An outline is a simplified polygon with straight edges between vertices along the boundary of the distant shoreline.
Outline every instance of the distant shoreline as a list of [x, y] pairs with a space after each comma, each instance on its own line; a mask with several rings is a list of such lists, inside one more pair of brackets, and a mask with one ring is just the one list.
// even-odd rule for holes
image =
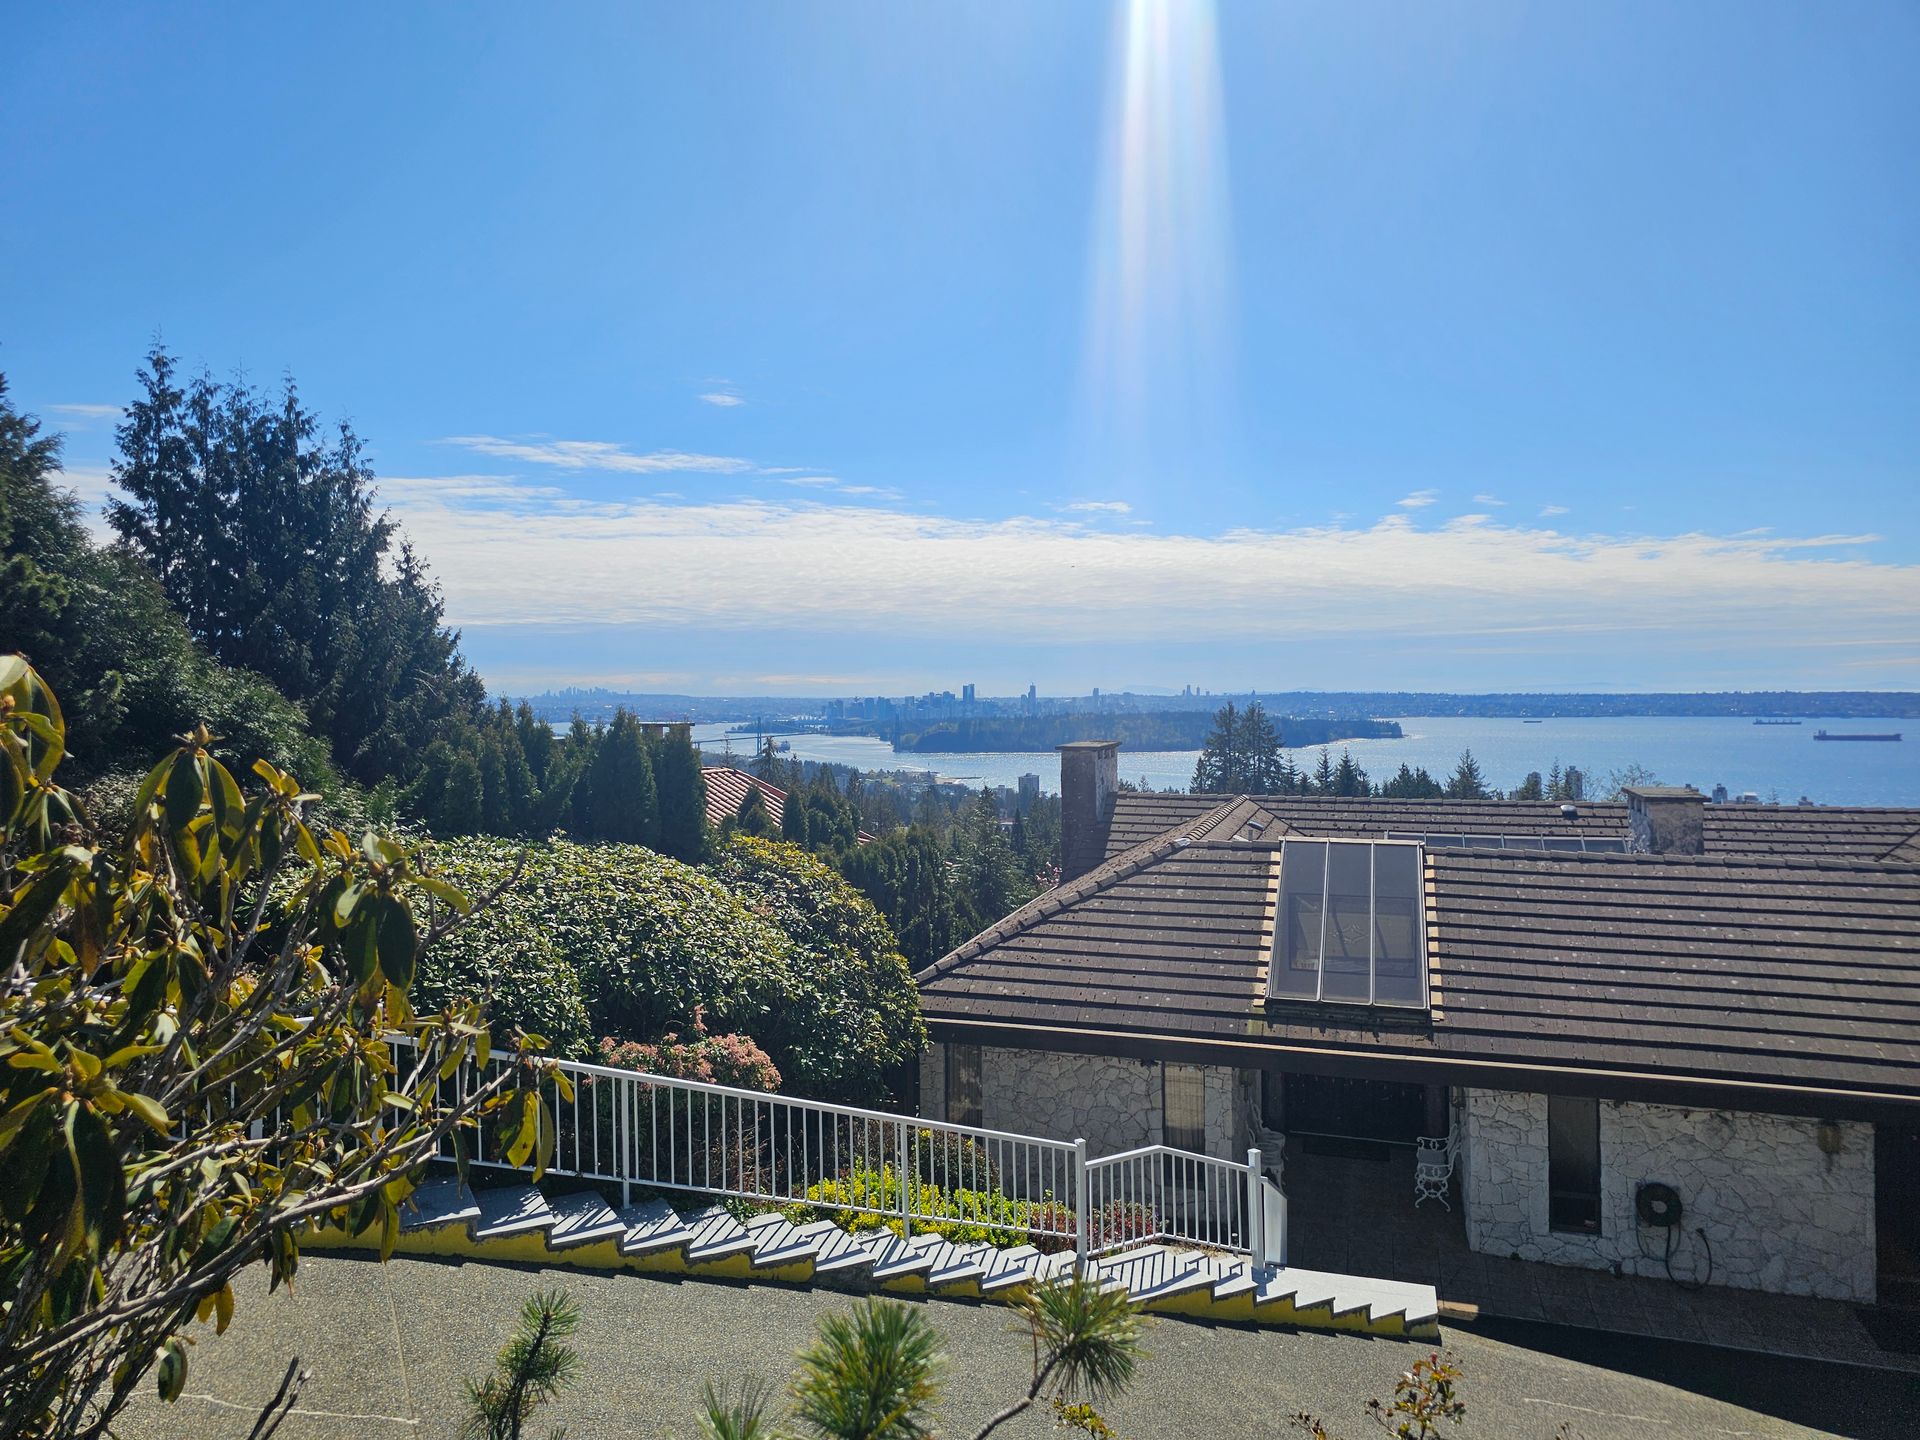
[[[1483, 718], [1874, 718], [1920, 718], [1920, 692], [1824, 691], [1639, 692], [1504, 692], [1498, 693], [1297, 691], [1163, 696], [1128, 692], [1082, 697], [982, 697], [972, 718], [1060, 717], [1083, 713], [1211, 714], [1230, 701], [1241, 706], [1256, 697], [1270, 714], [1323, 719], [1393, 719], [1444, 716]], [[607, 718], [621, 706], [647, 719], [689, 719], [699, 722], [763, 723], [772, 730], [795, 720], [824, 721], [832, 705], [873, 705], [871, 701], [810, 696], [724, 696], [618, 691], [601, 688], [565, 688], [524, 697], [540, 717], [564, 723], [577, 712], [590, 720]], [[880, 702], [888, 728], [897, 713], [902, 731], [919, 731], [936, 722], [961, 718], [959, 701], [930, 709], [928, 697], [893, 697]], [[866, 719], [882, 722], [883, 716], [861, 712]]]

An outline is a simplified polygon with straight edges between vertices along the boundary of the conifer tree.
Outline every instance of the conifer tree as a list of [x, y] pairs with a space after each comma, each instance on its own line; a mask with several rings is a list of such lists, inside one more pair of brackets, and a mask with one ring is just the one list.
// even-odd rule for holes
[[1469, 747], [1463, 751], [1456, 769], [1446, 786], [1446, 796], [1453, 799], [1482, 800], [1491, 798], [1483, 777]]
[[1342, 757], [1334, 772], [1332, 782], [1332, 794], [1342, 797], [1363, 797], [1371, 794], [1371, 786], [1365, 771], [1354, 762], [1349, 751], [1343, 748]]
[[666, 854], [693, 864], [701, 860], [707, 851], [706, 792], [703, 768], [686, 725], [672, 725], [654, 750], [655, 774], [659, 819], [659, 848]]
[[588, 838], [656, 846], [659, 837], [657, 794], [650, 756], [636, 716], [621, 707], [603, 733], [597, 735], [592, 762], [585, 778], [585, 806]]
[[752, 785], [738, 807], [733, 818], [734, 825], [740, 832], [755, 836], [766, 836], [772, 829], [771, 819], [762, 790], [756, 785]]
[[787, 791], [782, 811], [781, 833], [783, 838], [790, 843], [803, 848], [807, 847], [809, 838], [808, 813], [804, 795], [796, 789]]
[[1313, 778], [1312, 785], [1314, 793], [1325, 795], [1334, 794], [1335, 773], [1329, 750], [1323, 747], [1320, 752]]

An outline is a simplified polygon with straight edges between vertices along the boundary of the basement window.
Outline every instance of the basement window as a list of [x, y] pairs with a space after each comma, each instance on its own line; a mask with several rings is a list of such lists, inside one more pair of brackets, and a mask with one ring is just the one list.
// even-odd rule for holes
[[1284, 841], [1268, 987], [1269, 998], [1424, 1009], [1428, 1006], [1421, 846], [1411, 842]]
[[946, 1119], [951, 1123], [977, 1127], [982, 1124], [982, 1047], [977, 1045], [948, 1044], [945, 1048], [945, 1079]]
[[1550, 1095], [1548, 1117], [1548, 1158], [1549, 1228], [1554, 1231], [1595, 1234], [1601, 1231], [1600, 1197], [1601, 1181], [1598, 1099]]

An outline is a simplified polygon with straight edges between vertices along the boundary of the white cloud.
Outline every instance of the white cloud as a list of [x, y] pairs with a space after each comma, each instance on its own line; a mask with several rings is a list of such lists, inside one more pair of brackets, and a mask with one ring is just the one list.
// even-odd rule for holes
[[1428, 488], [1415, 491], [1396, 502], [1399, 507], [1407, 509], [1423, 508], [1434, 504], [1438, 495], [1437, 490]]
[[1508, 502], [1494, 495], [1487, 493], [1480, 493], [1473, 496], [1475, 503], [1493, 507], [1504, 507]]
[[1128, 502], [1119, 500], [1107, 501], [1078, 501], [1055, 507], [1063, 512], [1074, 513], [1128, 515], [1132, 513], [1132, 507]]
[[902, 498], [898, 491], [888, 487], [849, 483], [832, 476], [808, 474], [798, 475], [781, 474], [773, 476], [775, 483], [795, 487], [816, 489], [849, 496], [895, 500]]
[[744, 459], [665, 450], [638, 454], [617, 443], [601, 441], [532, 439], [519, 441], [487, 435], [446, 436], [443, 441], [486, 455], [573, 470], [593, 469], [626, 473], [699, 472], [727, 474], [747, 473], [758, 469], [753, 462]]
[[113, 404], [69, 403], [65, 404], [51, 404], [44, 408], [51, 413], [82, 421], [117, 418], [122, 414], [124, 406]]
[[730, 408], [739, 406], [745, 403], [742, 397], [734, 393], [723, 391], [701, 393], [697, 398], [708, 405], [725, 408]]
[[112, 491], [112, 471], [109, 465], [82, 465], [66, 464], [53, 477], [55, 483], [74, 492], [84, 503], [97, 505], [110, 498]]
[[1539, 512], [1540, 518], [1551, 518], [1569, 513], [1569, 508], [1563, 505], [1549, 504], [1543, 506]]
[[1189, 535], [1091, 529], [1070, 517], [957, 520], [890, 508], [752, 498], [688, 503], [559, 501], [531, 487], [517, 503], [415, 485], [394, 508], [445, 584], [450, 621], [461, 626], [623, 625], [950, 637], [960, 615], [971, 635], [1026, 642], [1181, 641], [1198, 633], [1220, 643], [1267, 640], [1280, 622], [1297, 634], [1399, 644], [1463, 637], [1553, 656], [1608, 636], [1632, 650], [1654, 642], [1765, 657], [1784, 645], [1885, 644], [1907, 654], [1920, 627], [1920, 566], [1872, 562], [1860, 552], [1875, 536], [1574, 535], [1477, 516], [1425, 529], [1398, 515], [1376, 523]]

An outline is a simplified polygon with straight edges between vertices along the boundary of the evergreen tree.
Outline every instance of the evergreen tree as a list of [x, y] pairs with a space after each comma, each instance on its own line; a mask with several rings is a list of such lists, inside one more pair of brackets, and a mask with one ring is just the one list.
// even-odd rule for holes
[[1422, 767], [1416, 771], [1403, 763], [1395, 776], [1382, 784], [1379, 792], [1384, 798], [1407, 799], [1423, 799], [1442, 798], [1445, 789]]
[[434, 826], [445, 834], [469, 834], [479, 832], [483, 825], [483, 776], [477, 760], [471, 751], [457, 751], [450, 754]]
[[1233, 793], [1240, 789], [1246, 771], [1240, 747], [1245, 733], [1236, 708], [1230, 701], [1214, 715], [1213, 728], [1207, 736], [1197, 761], [1190, 791], [1196, 794], [1218, 794]]
[[733, 824], [740, 832], [755, 836], [764, 836], [770, 833], [772, 826], [764, 795], [758, 785], [749, 787], [733, 818]]
[[37, 419], [16, 412], [8, 398], [6, 377], [0, 374], [0, 648], [20, 651], [33, 661], [62, 701], [72, 775], [85, 781], [119, 765], [140, 764], [203, 720], [223, 739], [215, 751], [243, 766], [263, 757], [297, 773], [323, 792], [336, 788], [325, 745], [313, 742], [303, 713], [260, 677], [218, 664], [195, 641], [144, 564], [120, 548], [101, 548], [89, 536], [78, 499], [58, 485], [60, 438], [42, 434]]
[[983, 787], [969, 807], [964, 829], [956, 838], [956, 861], [960, 907], [968, 933], [976, 933], [995, 923], [1032, 897], [1031, 884], [1021, 873], [1000, 822], [997, 806], [990, 791]]
[[1446, 796], [1453, 799], [1480, 800], [1491, 798], [1483, 777], [1470, 749], [1465, 749], [1462, 753], [1456, 770], [1446, 786]]
[[1260, 795], [1281, 793], [1284, 770], [1280, 735], [1259, 701], [1250, 702], [1242, 716], [1240, 724], [1241, 737], [1238, 749], [1242, 764], [1241, 783], [1237, 788], [1242, 793]]
[[1512, 798], [1525, 801], [1538, 801], [1546, 798], [1545, 782], [1540, 772], [1536, 770], [1528, 772], [1521, 785], [1513, 794]]
[[585, 780], [585, 814], [588, 838], [641, 844], [658, 848], [659, 828], [657, 792], [648, 748], [636, 716], [620, 707], [605, 730], [596, 737], [594, 755]]
[[803, 848], [807, 847], [809, 839], [808, 812], [804, 796], [798, 789], [787, 791], [782, 812], [781, 835], [787, 842]]
[[1335, 770], [1328, 750], [1323, 747], [1320, 752], [1312, 782], [1313, 792], [1322, 795], [1334, 794], [1335, 778]]
[[1344, 749], [1342, 757], [1332, 776], [1332, 794], [1342, 797], [1364, 797], [1371, 794], [1371, 786], [1365, 771], [1354, 762], [1349, 751]]
[[755, 757], [752, 769], [757, 778], [769, 784], [780, 786], [783, 780], [781, 764], [772, 737], [763, 737], [760, 747]]
[[671, 726], [654, 750], [659, 819], [659, 848], [665, 853], [692, 864], [699, 861], [707, 851], [706, 794], [704, 771], [686, 725]]
[[145, 562], [192, 634], [216, 660], [260, 674], [305, 708], [343, 767], [363, 784], [412, 773], [429, 742], [451, 720], [480, 721], [485, 689], [458, 653], [458, 637], [444, 626], [439, 592], [409, 548], [395, 547], [392, 523], [374, 512], [373, 479], [360, 439], [344, 424], [327, 440], [290, 380], [270, 399], [242, 383], [221, 386], [205, 376], [177, 383], [173, 358], [157, 347], [140, 373], [143, 391], [116, 432], [115, 482], [124, 495], [109, 504], [109, 519], [130, 552]]

